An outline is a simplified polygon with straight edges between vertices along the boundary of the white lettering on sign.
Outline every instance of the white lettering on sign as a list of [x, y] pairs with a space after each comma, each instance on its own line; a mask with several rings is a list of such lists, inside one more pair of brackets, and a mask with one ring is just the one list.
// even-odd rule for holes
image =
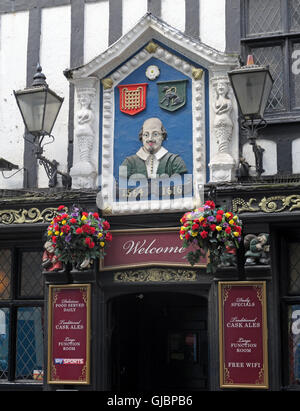
[[145, 239], [142, 241], [138, 241], [130, 240], [126, 241], [123, 245], [123, 249], [126, 253], [126, 255], [133, 254], [150, 254], [154, 255], [161, 254], [181, 254], [186, 250], [182, 247], [176, 246], [164, 246], [166, 247], [159, 246], [155, 246], [156, 240], [157, 239], [153, 239], [150, 243]]

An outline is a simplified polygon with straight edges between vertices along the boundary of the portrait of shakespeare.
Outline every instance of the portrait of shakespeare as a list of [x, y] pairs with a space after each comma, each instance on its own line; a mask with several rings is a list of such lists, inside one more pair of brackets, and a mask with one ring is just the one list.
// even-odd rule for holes
[[177, 154], [170, 153], [163, 145], [164, 140], [167, 138], [167, 132], [160, 119], [155, 117], [145, 120], [139, 134], [139, 139], [142, 145], [136, 154], [126, 157], [121, 166], [120, 173], [120, 177], [125, 177], [129, 178], [133, 175], [137, 174], [141, 174], [145, 176], [149, 179], [158, 177], [162, 175], [167, 175], [170, 177], [175, 174], [183, 175], [188, 172], [184, 160]]

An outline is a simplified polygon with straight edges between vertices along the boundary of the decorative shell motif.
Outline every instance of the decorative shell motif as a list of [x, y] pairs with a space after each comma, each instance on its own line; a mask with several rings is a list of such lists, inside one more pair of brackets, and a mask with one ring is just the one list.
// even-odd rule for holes
[[146, 77], [150, 80], [155, 80], [158, 76], [159, 78], [160, 72], [159, 68], [155, 65], [149, 65], [146, 71]]

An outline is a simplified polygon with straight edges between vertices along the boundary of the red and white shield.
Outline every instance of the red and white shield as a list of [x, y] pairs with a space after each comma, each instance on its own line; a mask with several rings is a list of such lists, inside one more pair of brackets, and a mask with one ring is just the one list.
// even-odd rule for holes
[[118, 86], [119, 90], [120, 102], [120, 111], [124, 113], [129, 115], [133, 115], [137, 114], [142, 111], [146, 108], [146, 97], [147, 87], [148, 83], [139, 83], [141, 84], [120, 85]]

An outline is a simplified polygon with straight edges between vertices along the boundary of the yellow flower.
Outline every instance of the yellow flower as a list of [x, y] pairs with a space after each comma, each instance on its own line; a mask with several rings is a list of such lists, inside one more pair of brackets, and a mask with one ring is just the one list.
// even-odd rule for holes
[[185, 238], [181, 235], [180, 234], [180, 239], [183, 240]]
[[104, 237], [102, 236], [104, 235], [100, 232], [99, 234], [98, 232], [98, 238]]
[[216, 226], [216, 230], [219, 231], [223, 230], [222, 229], [222, 227], [220, 226]]
[[59, 231], [55, 231], [55, 235], [59, 235]]
[[234, 224], [234, 220], [232, 218], [229, 222], [229, 224], [233, 225]]
[[61, 237], [63, 234], [63, 232], [61, 232], [60, 235]]
[[66, 220], [62, 220], [62, 225], [65, 225], [67, 221]]
[[52, 231], [48, 231], [48, 236], [52, 235]]
[[238, 216], [236, 214], [233, 218], [234, 221], [235, 219], [235, 222], [238, 218]]
[[231, 215], [228, 211], [225, 215], [227, 218], [231, 216]]
[[204, 217], [202, 215], [199, 219], [200, 222], [204, 220]]
[[198, 234], [198, 232], [193, 232], [190, 234], [194, 237], [196, 237]]
[[237, 232], [235, 232], [233, 233], [235, 237], [238, 237], [239, 235], [239, 233]]
[[104, 247], [105, 243], [102, 241], [101, 243], [100, 241], [100, 246], [103, 247]]
[[82, 222], [83, 221], [87, 219], [87, 217], [83, 215], [81, 218]]

